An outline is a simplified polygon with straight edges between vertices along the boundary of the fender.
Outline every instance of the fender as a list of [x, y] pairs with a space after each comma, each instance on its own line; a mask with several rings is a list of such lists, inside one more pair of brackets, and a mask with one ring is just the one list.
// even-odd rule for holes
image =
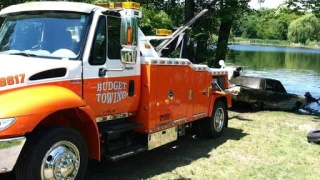
[[0, 118], [15, 117], [37, 114], [45, 114], [49, 112], [53, 112], [58, 110], [79, 107], [87, 106], [86, 102], [80, 97], [70, 90], [60, 86], [48, 85], [41, 85], [39, 86], [35, 86], [27, 87], [19, 89], [14, 89], [7, 91], [0, 95]]
[[14, 89], [10, 91], [7, 91], [0, 95], [0, 118], [16, 117], [16, 122], [8, 129], [0, 133], [0, 137], [14, 137], [26, 134], [26, 133], [31, 132], [46, 118], [56, 112], [63, 110], [76, 108], [79, 109], [79, 116], [83, 126], [81, 127], [76, 127], [81, 133], [87, 141], [89, 149], [89, 156], [98, 160], [100, 159], [100, 145], [98, 128], [93, 113], [84, 100], [72, 91], [64, 87], [51, 85], [42, 85], [40, 86], [35, 86], [18, 89]]
[[42, 85], [40, 86], [35, 86], [27, 87], [19, 89], [15, 89], [7, 91], [0, 95], [0, 118], [6, 118], [15, 117], [16, 121], [11, 127], [4, 131], [0, 132], [0, 136], [8, 136], [23, 135], [28, 132], [30, 132], [45, 118], [51, 114], [55, 112], [60, 110], [81, 107], [85, 107], [86, 105], [85, 101], [80, 97], [70, 90], [60, 86], [48, 85]]
[[225, 98], [226, 102], [227, 109], [228, 107], [229, 109], [232, 105], [232, 93], [226, 92], [222, 92], [214, 91], [211, 93], [210, 104], [208, 109], [208, 113], [209, 117], [211, 117], [213, 112], [214, 105], [216, 100], [221, 98]]

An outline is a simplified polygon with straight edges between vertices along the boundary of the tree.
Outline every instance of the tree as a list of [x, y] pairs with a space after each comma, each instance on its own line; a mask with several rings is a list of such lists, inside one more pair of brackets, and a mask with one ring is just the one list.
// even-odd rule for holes
[[292, 11], [286, 8], [282, 7], [280, 7], [275, 13], [277, 25], [276, 30], [277, 35], [277, 39], [282, 40], [288, 40], [288, 30], [290, 23], [294, 20], [298, 18], [298, 15]]
[[[185, 58], [189, 59], [191, 62], [196, 63], [195, 60], [196, 62], [194, 51], [194, 43], [193, 41], [189, 41], [189, 37], [186, 35], [185, 34], [184, 41], [184, 46], [181, 48], [183, 48], [182, 57]], [[186, 23], [190, 20], [191, 20], [194, 15], [195, 11], [195, 4], [194, 0], [185, 0], [184, 18], [184, 23]]]
[[141, 9], [143, 14], [143, 18], [139, 20], [139, 27], [141, 28], [145, 35], [151, 35], [155, 34], [156, 30], [156, 29], [160, 29], [171, 28], [172, 23], [171, 19], [167, 13], [162, 10], [155, 10], [155, 8], [149, 6], [148, 8], [142, 7]]
[[[218, 7], [217, 4], [218, 0], [207, 1], [203, 1], [199, 0], [196, 5], [195, 3], [195, 8], [199, 11], [203, 10], [204, 8], [208, 9], [208, 12], [201, 17], [194, 25], [192, 29], [192, 36], [193, 38], [196, 42], [196, 47], [193, 59], [194, 59], [193, 63], [201, 63], [210, 61], [210, 59], [212, 59], [213, 54], [212, 50], [207, 48], [212, 36], [212, 34], [217, 32], [218, 31], [217, 26], [218, 28], [218, 21], [216, 17], [216, 12]], [[189, 49], [194, 47], [195, 46], [191, 43], [190, 42], [190, 47]]]
[[294, 9], [292, 10], [299, 11], [310, 12], [310, 9], [316, 16], [320, 16], [320, 1], [318, 0], [287, 0], [286, 3], [286, 4], [289, 9]]
[[[193, 30], [193, 38], [196, 38], [197, 42], [196, 56], [193, 58], [187, 57], [191, 60], [194, 59], [198, 60], [195, 62], [202, 62], [206, 60], [209, 61], [209, 66], [219, 67], [218, 63], [220, 59], [225, 59], [228, 49], [228, 42], [231, 30], [232, 25], [234, 21], [241, 17], [240, 15], [250, 10], [248, 4], [251, 0], [213, 0], [209, 1], [199, 0], [195, 5], [193, 0], [186, 0], [185, 7], [185, 21], [190, 16], [194, 14], [193, 8], [198, 10], [200, 9], [195, 7], [203, 7], [203, 5], [210, 4], [210, 13], [206, 17], [206, 21], [202, 21], [200, 31], [196, 32], [194, 27]], [[215, 59], [206, 59], [202, 55], [207, 53], [208, 49], [207, 48], [208, 42], [213, 32], [218, 30], [212, 25], [215, 24], [217, 17], [220, 21], [220, 26], [218, 32], [219, 36], [217, 44], [216, 54]], [[257, 0], [260, 2], [264, 2], [264, 0]]]
[[296, 20], [292, 21], [292, 22], [289, 27], [288, 32], [288, 39], [292, 42], [297, 43], [301, 43], [306, 44], [306, 41], [309, 40], [314, 41], [312, 40], [317, 40], [319, 39], [320, 23], [318, 19], [316, 18], [314, 14], [307, 14], [301, 17]]
[[277, 9], [261, 9], [245, 13], [245, 15], [232, 26], [234, 35], [252, 39], [256, 38], [261, 39], [270, 39], [283, 40], [287, 40], [288, 30], [290, 23], [294, 20], [298, 18], [298, 15], [294, 12], [284, 7], [280, 7]]
[[228, 49], [228, 43], [232, 25], [234, 21], [238, 19], [240, 16], [238, 15], [244, 14], [244, 13], [249, 11], [248, 2], [249, 4], [250, 0], [220, 0], [219, 2], [220, 8], [217, 14], [219, 18], [221, 23], [220, 22], [219, 36], [217, 44], [216, 55], [215, 60], [210, 62], [209, 64], [210, 66], [219, 67], [219, 63], [218, 65], [219, 60], [225, 60]]
[[2, 9], [6, 7], [11, 5], [20, 3], [28, 1], [26, 0], [1, 0], [0, 3], [0, 9]]
[[[251, 13], [249, 14], [251, 15], [247, 15], [243, 18], [245, 19], [240, 22], [242, 23], [238, 23], [238, 26], [240, 26], [240, 32], [241, 33], [237, 34], [245, 38], [258, 38], [258, 26], [260, 19], [257, 13], [255, 12]], [[235, 28], [235, 27], [236, 26], [232, 27]]]

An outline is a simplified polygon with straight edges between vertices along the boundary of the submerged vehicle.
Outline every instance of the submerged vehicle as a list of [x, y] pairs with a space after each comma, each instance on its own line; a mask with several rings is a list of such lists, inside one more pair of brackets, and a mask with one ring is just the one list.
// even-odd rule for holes
[[269, 109], [273, 109], [291, 111], [295, 111], [303, 107], [307, 104], [306, 97], [299, 95], [288, 93], [280, 81], [278, 80], [268, 78], [256, 77], [244, 76], [240, 76], [229, 80], [230, 84], [235, 85], [227, 90], [233, 92], [233, 96], [232, 98], [235, 103], [245, 103], [250, 105], [253, 110]]

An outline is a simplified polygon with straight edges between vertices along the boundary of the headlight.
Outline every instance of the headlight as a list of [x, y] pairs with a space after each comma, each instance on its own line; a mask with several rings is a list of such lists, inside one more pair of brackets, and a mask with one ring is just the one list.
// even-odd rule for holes
[[17, 118], [7, 118], [3, 119], [0, 119], [0, 132], [3, 131], [8, 128], [15, 123], [16, 119]]

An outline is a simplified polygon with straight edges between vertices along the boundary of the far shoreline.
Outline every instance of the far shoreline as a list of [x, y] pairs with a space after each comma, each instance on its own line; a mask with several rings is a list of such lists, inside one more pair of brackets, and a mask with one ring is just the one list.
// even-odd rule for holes
[[[257, 45], [270, 46], [285, 47], [298, 48], [302, 48], [311, 49], [320, 50], [320, 46], [312, 46], [296, 44], [295, 45], [287, 44], [283, 43], [285, 44], [268, 43], [261, 43], [249, 42], [252, 40], [248, 39], [244, 39], [239, 42], [239, 39], [238, 42], [233, 41], [229, 41], [230, 45], [234, 44], [247, 45]], [[263, 41], [262, 39], [261, 41]]]
[[311, 49], [320, 50], [320, 47], [308, 46], [299, 46], [285, 45], [275, 44], [259, 43], [245, 43], [233, 42], [229, 44], [232, 45], [255, 45], [270, 46], [285, 47], [296, 48], [300, 48]]

